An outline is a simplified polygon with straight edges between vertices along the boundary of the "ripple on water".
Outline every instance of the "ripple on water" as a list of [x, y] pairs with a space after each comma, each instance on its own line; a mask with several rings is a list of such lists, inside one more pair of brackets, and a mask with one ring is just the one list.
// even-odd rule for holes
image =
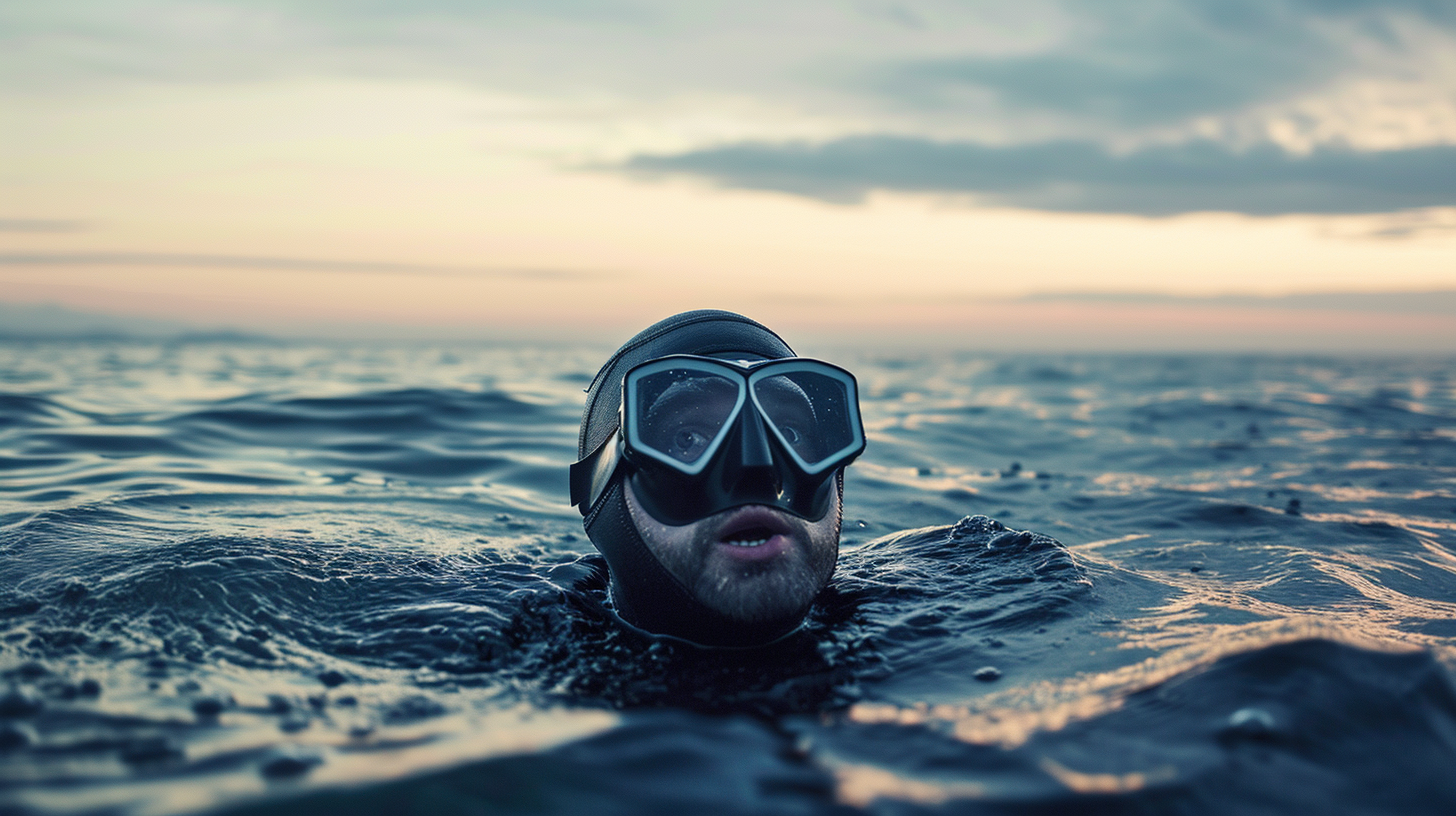
[[581, 391], [604, 352], [597, 350], [338, 348], [246, 344], [0, 345], [0, 796], [22, 812], [368, 811], [703, 812], [1451, 812], [1452, 665], [1456, 665], [1456, 497], [1451, 488], [1456, 401], [1444, 361], [1184, 357], [844, 356], [861, 378], [871, 449], [846, 479], [846, 535], [836, 578], [799, 632], [771, 648], [738, 654], [643, 638], [613, 619], [602, 566], [563, 499], [563, 469], [574, 457]]

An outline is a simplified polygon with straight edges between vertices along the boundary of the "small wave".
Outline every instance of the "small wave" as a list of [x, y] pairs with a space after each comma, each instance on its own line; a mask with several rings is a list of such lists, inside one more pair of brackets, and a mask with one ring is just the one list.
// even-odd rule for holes
[[423, 803], [433, 809], [773, 812], [1448, 812], [1456, 794], [1439, 770], [1452, 761], [1450, 666], [1456, 666], [1456, 494], [1451, 489], [1456, 399], [1446, 361], [1230, 357], [866, 356], [857, 363], [871, 448], [846, 476], [845, 529], [838, 572], [794, 637], [750, 653], [705, 650], [640, 635], [613, 618], [604, 569], [565, 499], [564, 468], [574, 457], [581, 391], [604, 352], [179, 344], [0, 346], [0, 574], [0, 806], [30, 812], [176, 813], [235, 806], [300, 811]]
[[[864, 802], [878, 797], [854, 791], [854, 769], [871, 766], [899, 784], [881, 784], [877, 793], [887, 799], [949, 800], [960, 797], [1007, 812], [1042, 812], [1049, 807], [1081, 808], [1095, 802], [1109, 812], [1206, 812], [1443, 813], [1456, 798], [1456, 784], [1445, 770], [1456, 754], [1449, 736], [1456, 727], [1456, 689], [1446, 671], [1427, 653], [1375, 651], [1325, 639], [1301, 639], [1242, 649], [1210, 663], [1164, 675], [1121, 672], [1118, 680], [1088, 678], [1059, 703], [989, 699], [973, 705], [905, 709], [866, 703], [850, 711], [848, 728], [812, 728], [809, 732], [830, 765], [849, 770], [839, 775], [841, 800], [848, 793]], [[918, 746], [909, 754], [897, 749], [908, 739]], [[1394, 774], [1407, 784], [1387, 784]]]

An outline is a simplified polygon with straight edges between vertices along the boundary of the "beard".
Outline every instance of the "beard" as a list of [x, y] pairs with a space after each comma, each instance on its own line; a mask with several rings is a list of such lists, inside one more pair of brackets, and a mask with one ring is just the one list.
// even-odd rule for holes
[[[814, 523], [768, 507], [735, 508], [687, 525], [669, 526], [655, 520], [640, 507], [631, 488], [627, 490], [627, 505], [631, 516], [651, 554], [701, 603], [722, 615], [747, 623], [765, 623], [803, 614], [830, 580], [837, 558], [841, 508], [837, 495], [826, 517]], [[725, 541], [743, 532], [761, 529], [773, 535], [764, 546], [773, 548], [772, 554], [752, 553]]]
[[691, 583], [685, 582], [694, 596], [706, 606], [735, 619], [754, 623], [767, 622], [803, 614], [830, 579], [837, 556], [837, 546], [830, 548], [808, 546], [795, 548], [769, 564], [745, 564], [723, 563], [724, 559], [696, 558], [676, 570], [673, 565], [663, 564], [681, 581], [689, 574]]

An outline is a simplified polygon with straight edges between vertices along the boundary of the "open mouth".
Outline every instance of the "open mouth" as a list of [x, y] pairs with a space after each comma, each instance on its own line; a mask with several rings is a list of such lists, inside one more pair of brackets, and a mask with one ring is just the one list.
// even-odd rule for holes
[[768, 507], [752, 505], [732, 511], [721, 528], [717, 538], [718, 544], [740, 557], [756, 559], [772, 558], [792, 546], [793, 527], [776, 511]]
[[739, 547], [756, 547], [764, 545], [777, 533], [773, 530], [765, 526], [755, 526], [733, 532], [721, 538], [723, 543]]

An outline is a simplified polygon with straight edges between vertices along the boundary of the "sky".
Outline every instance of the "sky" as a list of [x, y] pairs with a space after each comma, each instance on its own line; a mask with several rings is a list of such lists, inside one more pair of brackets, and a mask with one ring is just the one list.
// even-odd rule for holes
[[462, 0], [101, 0], [0, 1], [0, 305], [53, 316], [55, 308], [205, 327], [306, 335], [618, 339], [681, 308], [718, 307], [750, 314], [793, 336], [999, 348], [1456, 349], [1456, 5], [1446, 0], [1108, 0], [1104, 2], [466, 2]]

